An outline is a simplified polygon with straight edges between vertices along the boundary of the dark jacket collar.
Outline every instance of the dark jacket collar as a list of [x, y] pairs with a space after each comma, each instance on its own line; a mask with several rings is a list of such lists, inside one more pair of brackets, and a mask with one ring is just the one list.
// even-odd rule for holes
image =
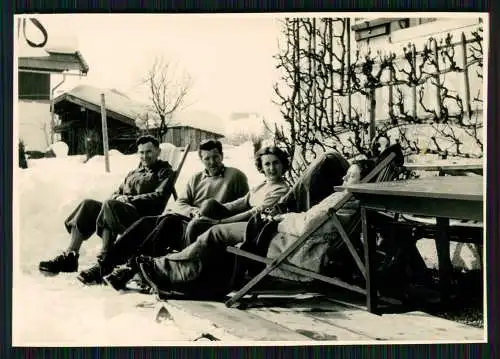
[[[154, 163], [153, 163], [151, 167], [147, 167], [145, 166], [141, 163], [139, 163], [138, 170], [143, 171], [152, 170], [150, 171], [155, 171], [164, 166], [167, 162], [159, 159]], [[170, 167], [170, 164], [167, 165]]]

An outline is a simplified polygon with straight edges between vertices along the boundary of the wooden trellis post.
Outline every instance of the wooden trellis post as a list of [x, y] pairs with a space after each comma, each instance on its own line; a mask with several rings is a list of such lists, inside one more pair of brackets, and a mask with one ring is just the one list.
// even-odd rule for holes
[[390, 77], [389, 82], [390, 80], [390, 84], [388, 87], [388, 94], [389, 98], [388, 105], [388, 111], [392, 126], [393, 125], [397, 125], [397, 120], [395, 116], [394, 115], [394, 109], [393, 90], [393, 85], [394, 77], [392, 69], [390, 72]]
[[346, 26], [347, 30], [346, 32], [347, 36], [346, 40], [346, 44], [347, 50], [346, 48], [347, 64], [347, 84], [346, 82], [347, 98], [348, 103], [347, 106], [347, 121], [350, 125], [351, 121], [351, 105], [352, 107], [351, 98], [351, 93], [350, 74], [351, 66], [350, 68], [351, 62], [351, 33], [350, 18], [347, 18], [346, 21], [347, 25]]
[[467, 44], [465, 34], [462, 32], [461, 36], [461, 40], [463, 49], [463, 60], [464, 72], [463, 70], [464, 76], [465, 98], [465, 104], [468, 117], [468, 120], [471, 121], [472, 117], [472, 113], [470, 97], [470, 87], [468, 67], [467, 58]]
[[440, 90], [441, 90], [440, 78], [439, 57], [437, 40], [433, 39], [433, 51], [435, 59], [436, 67], [436, 73], [434, 76], [434, 78], [436, 82], [436, 111], [438, 119], [441, 119], [441, 115], [442, 109]]
[[[415, 81], [412, 85], [411, 89], [412, 93], [412, 114], [413, 120], [417, 120], [417, 85]], [[416, 51], [414, 43], [412, 46], [412, 57], [414, 69], [415, 77], [416, 79]]]
[[103, 149], [105, 160], [105, 171], [110, 173], [109, 154], [108, 138], [107, 121], [106, 113], [105, 100], [105, 95], [101, 93], [101, 119], [102, 127], [103, 145]]
[[369, 109], [369, 140], [371, 144], [374, 138], [375, 138], [376, 130], [376, 105], [375, 92], [375, 88], [373, 87], [369, 89], [368, 103]]

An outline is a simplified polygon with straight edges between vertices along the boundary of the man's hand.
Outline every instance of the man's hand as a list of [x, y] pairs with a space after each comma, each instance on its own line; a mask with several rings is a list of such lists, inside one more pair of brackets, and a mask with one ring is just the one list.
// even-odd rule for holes
[[201, 216], [201, 212], [199, 208], [194, 209], [191, 213], [191, 217], [194, 218], [199, 218]]
[[127, 196], [125, 195], [120, 195], [116, 197], [115, 200], [125, 203], [128, 203], [129, 201]]

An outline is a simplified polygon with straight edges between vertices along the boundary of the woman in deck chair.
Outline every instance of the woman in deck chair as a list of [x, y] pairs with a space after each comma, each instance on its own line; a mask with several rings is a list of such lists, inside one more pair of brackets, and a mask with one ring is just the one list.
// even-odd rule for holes
[[[152, 260], [146, 258], [138, 259], [141, 275], [160, 296], [169, 297], [176, 293], [181, 293], [192, 298], [203, 299], [208, 298], [212, 299], [224, 296], [232, 289], [232, 271], [234, 264], [234, 259], [225, 250], [226, 245], [234, 245], [243, 241], [246, 227], [246, 223], [238, 223], [236, 232], [229, 233], [223, 229], [223, 225], [215, 226], [200, 236], [195, 243], [181, 252]], [[371, 169], [371, 161], [357, 163], [351, 166], [344, 178], [344, 183], [351, 183], [357, 181]], [[309, 218], [310, 212], [287, 214], [282, 218], [285, 224], [287, 219], [296, 216], [303, 216], [304, 229], [310, 220], [314, 221], [314, 218]], [[325, 205], [324, 200], [312, 207], [320, 214]], [[335, 194], [329, 197], [337, 198]]]
[[[133, 259], [130, 264], [130, 271], [137, 271], [139, 262], [144, 263], [144, 272], [151, 273], [146, 276], [153, 278], [147, 281], [159, 282], [166, 281], [193, 282], [199, 278], [202, 262], [208, 261], [216, 263], [223, 258], [219, 254], [220, 248], [225, 249], [225, 245], [232, 245], [243, 240], [247, 222], [252, 216], [273, 205], [288, 191], [288, 187], [283, 176], [289, 167], [288, 157], [285, 152], [274, 146], [261, 148], [255, 155], [255, 163], [258, 171], [264, 174], [266, 178], [264, 182], [253, 189], [245, 196], [232, 202], [221, 204], [215, 201], [210, 202], [209, 206], [205, 205], [200, 210], [206, 215], [210, 212], [227, 212], [230, 216], [217, 220], [206, 217], [201, 218], [207, 227], [213, 226], [201, 234], [196, 241], [179, 252], [154, 259], [150, 257], [140, 256]], [[114, 288], [119, 289], [127, 283], [115, 283]], [[204, 289], [205, 293], [211, 289]], [[222, 255], [226, 254], [223, 249]], [[188, 281], [187, 277], [193, 278]]]
[[[266, 225], [258, 232], [249, 226], [246, 239], [240, 248], [249, 252], [272, 259], [280, 256], [293, 243], [304, 234], [315, 229], [304, 244], [287, 258], [287, 263], [318, 273], [351, 280], [356, 273], [353, 261], [348, 249], [338, 231], [333, 220], [327, 220], [328, 214], [346, 195], [342, 192], [334, 192], [320, 202], [309, 209], [298, 212], [293, 211], [283, 214], [277, 213], [284, 208], [280, 208], [265, 219]], [[394, 160], [378, 173], [377, 180], [392, 180], [399, 174], [398, 170], [403, 163], [404, 158], [400, 145], [396, 144], [387, 148], [376, 158], [354, 161], [342, 180], [344, 185], [358, 182], [369, 174], [374, 167], [388, 158], [392, 154], [396, 155]], [[350, 228], [359, 218], [359, 202], [352, 198], [336, 211], [336, 216], [344, 229]], [[237, 257], [240, 259], [234, 279], [240, 281], [245, 270], [252, 272], [261, 268], [261, 263], [249, 261], [242, 257]], [[307, 277], [277, 268], [270, 273], [273, 277], [294, 281], [312, 281]], [[356, 245], [361, 246], [361, 242], [353, 244], [357, 251]]]
[[[272, 218], [277, 223], [275, 234], [266, 233], [270, 240], [267, 249], [267, 258], [276, 258], [282, 253], [303, 234], [320, 224], [328, 213], [344, 196], [344, 192], [334, 192], [306, 211], [298, 213], [292, 212], [276, 215]], [[311, 236], [303, 246], [290, 256], [287, 262], [296, 266], [319, 273], [323, 272], [329, 267], [342, 268], [342, 261], [346, 254], [343, 247], [344, 243], [331, 221], [327, 221], [317, 230]], [[343, 185], [357, 183], [375, 167], [375, 161], [364, 159], [352, 163], [343, 179]], [[343, 225], [349, 226], [358, 214], [359, 202], [352, 198], [335, 213]], [[277, 268], [270, 274], [277, 278], [296, 281], [307, 281], [311, 279]]]

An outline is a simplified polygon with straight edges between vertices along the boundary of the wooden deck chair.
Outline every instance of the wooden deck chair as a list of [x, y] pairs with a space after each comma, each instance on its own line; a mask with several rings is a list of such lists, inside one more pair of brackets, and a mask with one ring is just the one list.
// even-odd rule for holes
[[182, 150], [178, 147], [172, 146], [174, 148], [169, 148], [161, 155], [162, 159], [167, 160], [173, 168], [175, 165], [175, 161], [177, 164], [174, 171], [172, 180], [170, 184], [171, 189], [165, 200], [165, 206], [167, 205], [171, 194], [176, 201], [177, 199], [177, 193], [175, 187], [175, 185], [188, 153], [190, 148], [190, 144], [187, 144]]
[[[317, 225], [311, 228], [302, 235], [279, 256], [273, 259], [268, 258], [251, 253], [236, 247], [228, 247], [227, 252], [266, 264], [266, 268], [259, 273], [254, 277], [228, 300], [226, 302], [226, 306], [231, 307], [235, 305], [239, 300], [247, 294], [260, 282], [274, 270], [279, 267], [287, 271], [341, 287], [362, 294], [366, 295], [367, 293], [365, 289], [345, 282], [339, 279], [330, 277], [308, 270], [291, 265], [284, 262], [309, 239], [311, 235], [324, 225], [328, 221], [332, 220], [342, 239], [346, 245], [356, 265], [366, 279], [366, 269], [354, 245], [351, 240], [350, 235], [360, 224], [360, 217], [351, 227], [346, 230], [342, 225], [335, 211], [337, 211], [353, 197], [352, 193], [346, 192], [341, 199], [330, 211], [329, 215], [325, 216]], [[364, 183], [375, 180], [377, 182], [391, 180], [399, 174], [398, 169], [402, 164], [402, 158], [398, 158], [395, 152], [390, 152], [385, 156], [381, 156], [382, 159], [369, 174], [360, 181]], [[399, 304], [399, 302], [389, 298], [380, 297], [381, 299], [393, 304]]]

